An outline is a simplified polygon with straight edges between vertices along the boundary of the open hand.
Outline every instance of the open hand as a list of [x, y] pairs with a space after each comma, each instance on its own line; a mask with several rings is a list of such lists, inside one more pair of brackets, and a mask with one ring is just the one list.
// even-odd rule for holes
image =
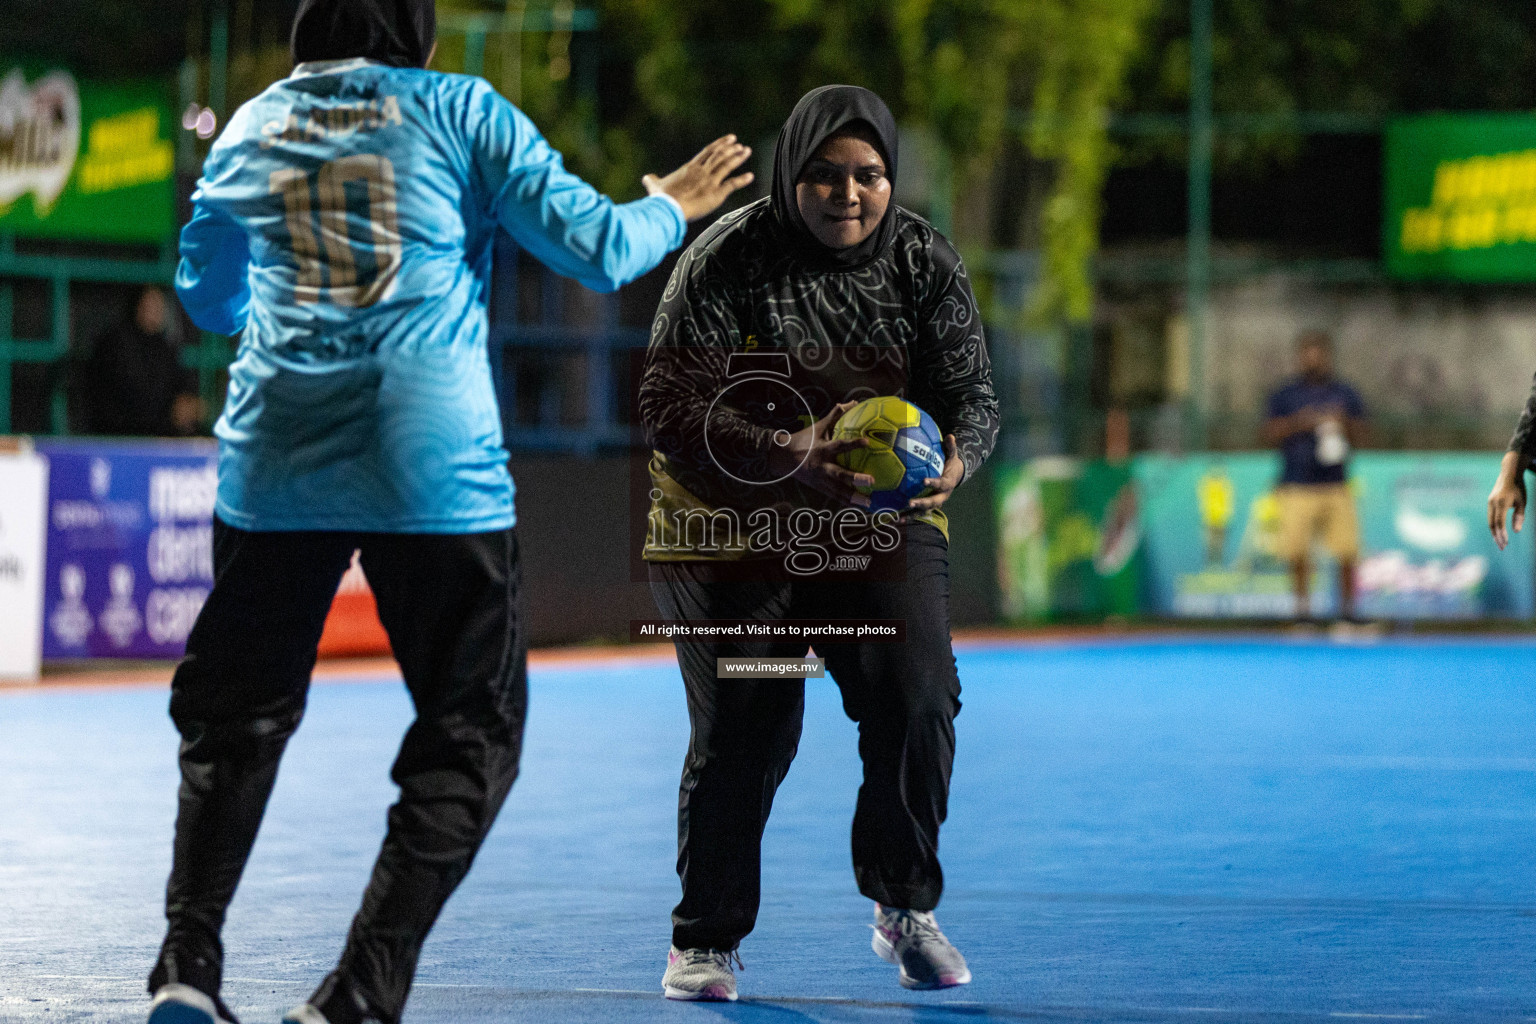
[[906, 510], [910, 512], [921, 512], [941, 507], [961, 481], [964, 474], [964, 464], [957, 454], [957, 445], [955, 436], [951, 434], [945, 436], [944, 443], [946, 459], [943, 471], [938, 478], [925, 478], [923, 482], [933, 492], [928, 495], [910, 500]]
[[1527, 500], [1527, 494], [1524, 478], [1524, 455], [1512, 451], [1505, 454], [1498, 477], [1488, 500], [1489, 527], [1494, 541], [1501, 551], [1507, 546], [1509, 536], [1506, 524], [1507, 514], [1513, 510], [1512, 524], [1514, 532], [1521, 532]]
[[678, 203], [689, 222], [707, 215], [719, 207], [730, 194], [752, 182], [754, 175], [750, 172], [730, 176], [751, 154], [750, 147], [740, 144], [734, 134], [728, 134], [712, 142], [685, 164], [663, 177], [647, 173], [641, 181], [650, 195], [666, 194]]
[[857, 403], [847, 402], [836, 406], [821, 419], [797, 432], [779, 438], [786, 443], [776, 444], [769, 463], [778, 465], [780, 473], [788, 473], [791, 467], [798, 466], [792, 473], [794, 479], [843, 503], [869, 508], [871, 499], [859, 491], [859, 487], [873, 487], [875, 478], [868, 474], [854, 472], [838, 464], [836, 457], [844, 452], [868, 446], [868, 439], [862, 437], [845, 440], [834, 440], [832, 434], [836, 421]]

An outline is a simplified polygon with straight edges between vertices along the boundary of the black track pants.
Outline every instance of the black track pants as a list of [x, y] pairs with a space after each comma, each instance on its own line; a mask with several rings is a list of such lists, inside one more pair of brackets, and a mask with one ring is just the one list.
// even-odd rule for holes
[[391, 771], [401, 797], [389, 811], [387, 833], [336, 971], [317, 994], [350, 1004], [331, 1018], [339, 1023], [355, 1008], [393, 1024], [404, 1007], [422, 944], [444, 903], [469, 869], [517, 774], [526, 709], [526, 655], [518, 609], [518, 553], [513, 530], [463, 535], [245, 532], [215, 520], [215, 585], [188, 639], [187, 652], [172, 681], [171, 715], [182, 737], [179, 753], [181, 777], [172, 870], [167, 889], [168, 933], [149, 987], [180, 980], [216, 995], [223, 975], [220, 930], [264, 813], [285, 745], [301, 720], [325, 616], [354, 549], [358, 549], [417, 714]]
[[[943, 881], [937, 854], [939, 828], [946, 815], [960, 688], [950, 640], [947, 546], [941, 534], [929, 525], [906, 528], [907, 577], [904, 582], [716, 582], [699, 563], [662, 563], [652, 566], [652, 590], [663, 617], [673, 621], [712, 619], [900, 619], [906, 622], [905, 643], [831, 643], [817, 650], [840, 689], [846, 714], [858, 724], [864, 773], [852, 829], [852, 862], [860, 893], [889, 907], [931, 911], [940, 899]], [[760, 899], [760, 844], [775, 794], [797, 751], [804, 709], [804, 679], [718, 679], [718, 657], [799, 657], [807, 654], [807, 643], [741, 642], [676, 642], [692, 730], [680, 787], [678, 870], [684, 893], [673, 914], [673, 943], [679, 948], [734, 949], [754, 926]]]

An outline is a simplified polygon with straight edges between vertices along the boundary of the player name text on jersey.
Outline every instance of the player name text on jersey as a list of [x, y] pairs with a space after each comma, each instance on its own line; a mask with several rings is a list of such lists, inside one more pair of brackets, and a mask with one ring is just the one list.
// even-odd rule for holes
[[354, 103], [346, 103], [302, 113], [289, 113], [285, 121], [272, 120], [263, 125], [261, 147], [267, 149], [281, 141], [322, 141], [346, 135], [356, 131], [371, 131], [388, 124], [401, 125], [403, 120], [397, 96], [387, 95], [382, 100]]

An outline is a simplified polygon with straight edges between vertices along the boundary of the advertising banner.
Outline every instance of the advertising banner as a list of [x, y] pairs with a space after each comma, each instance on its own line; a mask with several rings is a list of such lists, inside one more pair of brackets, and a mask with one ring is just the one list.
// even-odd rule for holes
[[[211, 441], [52, 439], [36, 442], [49, 467], [46, 507], [46, 556], [42, 590], [43, 618], [30, 635], [42, 638], [42, 657], [51, 660], [96, 658], [175, 659], [183, 655], [186, 639], [213, 584], [212, 527], [217, 484], [215, 444]], [[378, 618], [374, 597], [354, 554], [353, 565], [342, 579], [319, 645], [322, 657], [389, 654], [388, 640]], [[0, 532], [0, 559], [4, 549], [4, 534]], [[44, 520], [39, 497], [39, 530]]]
[[0, 229], [18, 234], [95, 240], [159, 242], [174, 230], [174, 129], [166, 89], [156, 83], [102, 84], [78, 81], [66, 71], [52, 70], [30, 76], [23, 68], [0, 63]]
[[1136, 493], [1129, 465], [1060, 458], [1041, 458], [999, 468], [994, 479], [1000, 540], [998, 570], [1004, 617], [1011, 622], [1041, 621], [1055, 618], [1134, 614], [1138, 610], [1140, 583], [1140, 528]]
[[[1536, 609], [1533, 577], [1536, 555], [1530, 530], [1514, 535], [1507, 551], [1497, 552], [1486, 527], [1486, 496], [1500, 464], [1497, 454], [1364, 452], [1351, 461], [1351, 489], [1356, 501], [1363, 548], [1357, 574], [1358, 612], [1366, 617], [1389, 619], [1529, 618]], [[1148, 614], [1203, 618], [1291, 616], [1295, 608], [1287, 568], [1278, 556], [1279, 512], [1274, 486], [1278, 473], [1277, 457], [1266, 452], [1137, 457], [1133, 465], [1140, 496], [1144, 542], [1144, 609]], [[1328, 616], [1336, 612], [1335, 568], [1321, 549], [1315, 551], [1310, 603], [1314, 614]]]
[[212, 519], [216, 488], [216, 449], [212, 442], [40, 440], [36, 447], [50, 462], [43, 658], [178, 658], [183, 653], [185, 640], [212, 585]]
[[44, 529], [48, 463], [37, 455], [24, 450], [0, 453], [0, 678], [37, 679], [40, 669], [44, 565]]
[[1438, 114], [1393, 119], [1385, 134], [1385, 184], [1384, 251], [1389, 274], [1410, 279], [1433, 278], [1472, 281], [1527, 281], [1536, 279], [1536, 114]]

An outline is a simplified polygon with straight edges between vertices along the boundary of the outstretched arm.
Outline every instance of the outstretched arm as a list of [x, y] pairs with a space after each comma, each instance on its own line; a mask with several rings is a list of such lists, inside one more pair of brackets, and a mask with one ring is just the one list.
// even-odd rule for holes
[[751, 181], [751, 174], [730, 175], [751, 152], [729, 135], [714, 142], [683, 167], [662, 178], [648, 175], [644, 182], [651, 196], [631, 203], [617, 204], [565, 169], [563, 160], [526, 116], [485, 86], [471, 104], [475, 171], [490, 213], [528, 252], [559, 273], [574, 278], [596, 291], [609, 292], [653, 269], [664, 256], [682, 243], [687, 221], [711, 213], [730, 194]]

